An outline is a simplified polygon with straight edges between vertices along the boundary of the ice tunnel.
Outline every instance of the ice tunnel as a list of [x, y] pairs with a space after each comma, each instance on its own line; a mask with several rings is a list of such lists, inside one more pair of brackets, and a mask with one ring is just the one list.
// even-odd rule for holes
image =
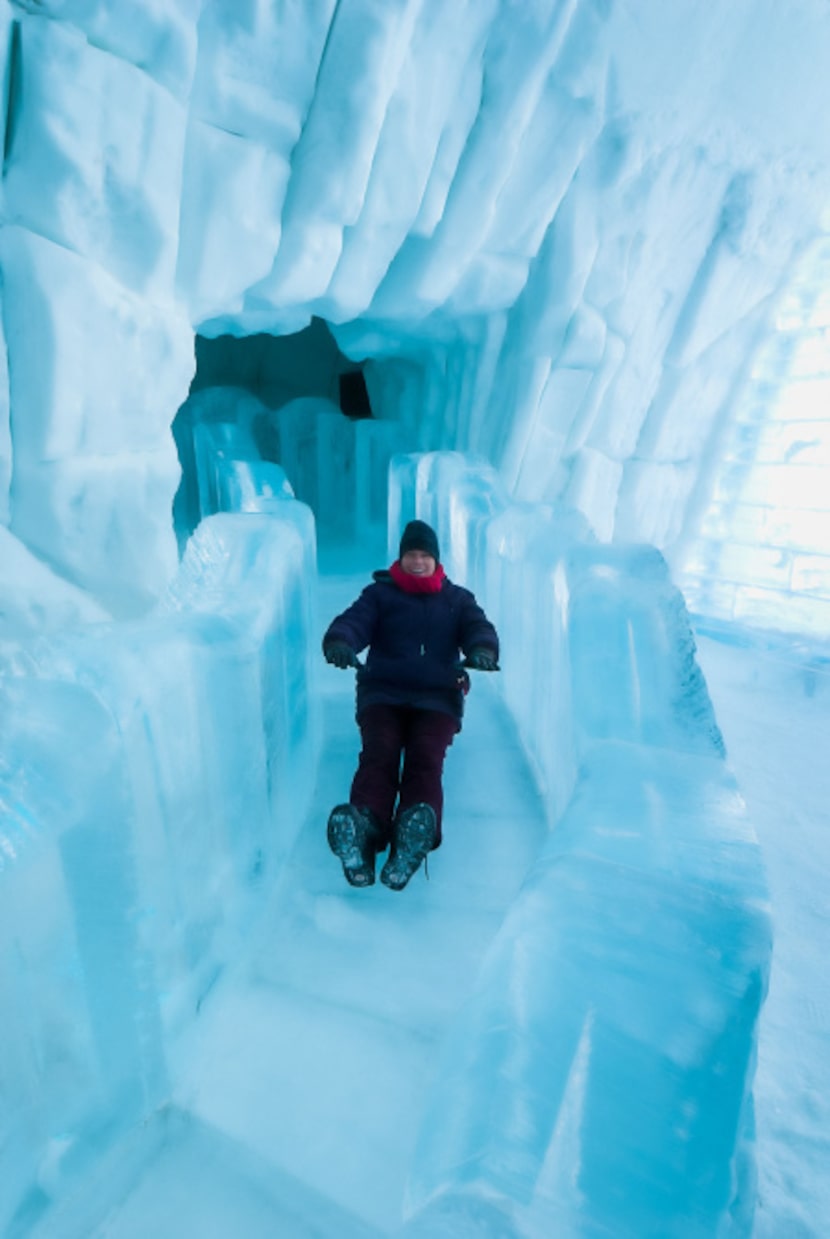
[[[830, 12], [823, 0], [733, 0], [728, 7], [613, 0], [177, 0], [124, 7], [110, 0], [1, 0], [3, 165], [0, 244], [0, 1230], [8, 1239], [251, 1238], [598, 1239], [824, 1236], [830, 1227], [826, 986], [830, 693], [830, 134]], [[322, 629], [396, 553], [402, 524], [416, 515], [436, 528], [449, 577], [473, 590], [502, 637], [501, 673], [475, 676], [463, 727], [447, 758], [445, 841], [425, 874], [401, 892], [348, 887], [324, 837], [327, 811], [346, 794], [358, 748], [352, 677], [320, 659]]]
[[[233, 452], [243, 452], [238, 436], [245, 435], [250, 458], [281, 465], [293, 496], [313, 509], [318, 540], [353, 543], [360, 529], [364, 536], [386, 526], [386, 474], [390, 457], [405, 444], [397, 423], [385, 422], [383, 432], [349, 424], [373, 419], [372, 406], [363, 366], [343, 356], [324, 321], [313, 317], [308, 327], [283, 337], [262, 333], [250, 336], [196, 337], [196, 368], [188, 396], [174, 418], [173, 428], [182, 474], [173, 504], [174, 526], [181, 549], [204, 515], [234, 504], [211, 483], [210, 457], [228, 452], [227, 435], [237, 436]], [[376, 456], [385, 444], [384, 457], [368, 461], [366, 448]]]

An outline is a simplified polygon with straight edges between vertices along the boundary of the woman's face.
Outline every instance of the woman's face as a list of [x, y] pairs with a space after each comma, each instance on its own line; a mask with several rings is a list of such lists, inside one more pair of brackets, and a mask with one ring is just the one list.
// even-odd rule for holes
[[429, 576], [433, 574], [436, 568], [436, 560], [426, 552], [416, 549], [405, 552], [400, 561], [402, 569], [409, 574], [419, 576]]

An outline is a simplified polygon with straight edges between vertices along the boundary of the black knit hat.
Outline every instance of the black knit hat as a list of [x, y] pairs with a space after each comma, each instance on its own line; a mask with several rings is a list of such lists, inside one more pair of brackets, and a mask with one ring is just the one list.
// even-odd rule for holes
[[418, 550], [425, 552], [435, 559], [436, 563], [440, 562], [439, 546], [435, 531], [426, 523], [420, 520], [413, 520], [406, 525], [401, 538], [398, 558], [402, 558], [407, 551]]

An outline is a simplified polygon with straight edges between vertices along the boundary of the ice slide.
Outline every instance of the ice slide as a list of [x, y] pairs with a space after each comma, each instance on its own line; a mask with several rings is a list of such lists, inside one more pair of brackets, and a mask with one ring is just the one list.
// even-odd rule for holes
[[54, 641], [17, 655], [4, 681], [2, 799], [8, 810], [0, 885], [3, 1095], [0, 1219], [8, 1236], [340, 1235], [473, 1236], [749, 1234], [753, 1200], [751, 1086], [756, 1021], [766, 982], [770, 935], [757, 847], [726, 765], [681, 602], [654, 551], [591, 546], [561, 513], [509, 505], [489, 470], [454, 454], [396, 458], [391, 472], [390, 523], [418, 510], [453, 548], [449, 574], [471, 581], [505, 636], [504, 690], [479, 682], [448, 769], [448, 839], [425, 879], [402, 894], [348, 889], [325, 846], [321, 822], [346, 785], [355, 753], [349, 678], [319, 665], [318, 625], [366, 579], [347, 574], [316, 579], [309, 511], [286, 495], [275, 466], [245, 469], [227, 447], [214, 459], [220, 494], [247, 511], [203, 520], [167, 602], [150, 620]]

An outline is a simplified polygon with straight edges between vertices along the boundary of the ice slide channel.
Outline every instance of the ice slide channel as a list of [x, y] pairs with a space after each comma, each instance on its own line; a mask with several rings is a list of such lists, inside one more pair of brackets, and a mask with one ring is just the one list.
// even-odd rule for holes
[[[448, 770], [448, 838], [431, 876], [403, 895], [346, 889], [322, 840], [321, 818], [346, 781], [355, 751], [349, 680], [319, 666], [313, 521], [273, 467], [237, 459], [228, 441], [214, 463], [225, 505], [246, 510], [206, 516], [192, 540], [169, 598], [152, 618], [8, 653], [2, 687], [0, 889], [0, 1234], [15, 1236], [393, 1235], [419, 1236], [748, 1235], [753, 1199], [751, 1087], [756, 1023], [769, 965], [769, 922], [758, 850], [724, 757], [681, 600], [654, 551], [590, 545], [571, 516], [509, 504], [491, 471], [454, 453], [394, 458], [390, 475], [390, 532], [415, 511], [439, 527], [453, 576], [474, 586], [504, 635], [503, 692], [480, 682]], [[343, 574], [320, 582], [325, 615], [352, 596], [359, 581]]]

